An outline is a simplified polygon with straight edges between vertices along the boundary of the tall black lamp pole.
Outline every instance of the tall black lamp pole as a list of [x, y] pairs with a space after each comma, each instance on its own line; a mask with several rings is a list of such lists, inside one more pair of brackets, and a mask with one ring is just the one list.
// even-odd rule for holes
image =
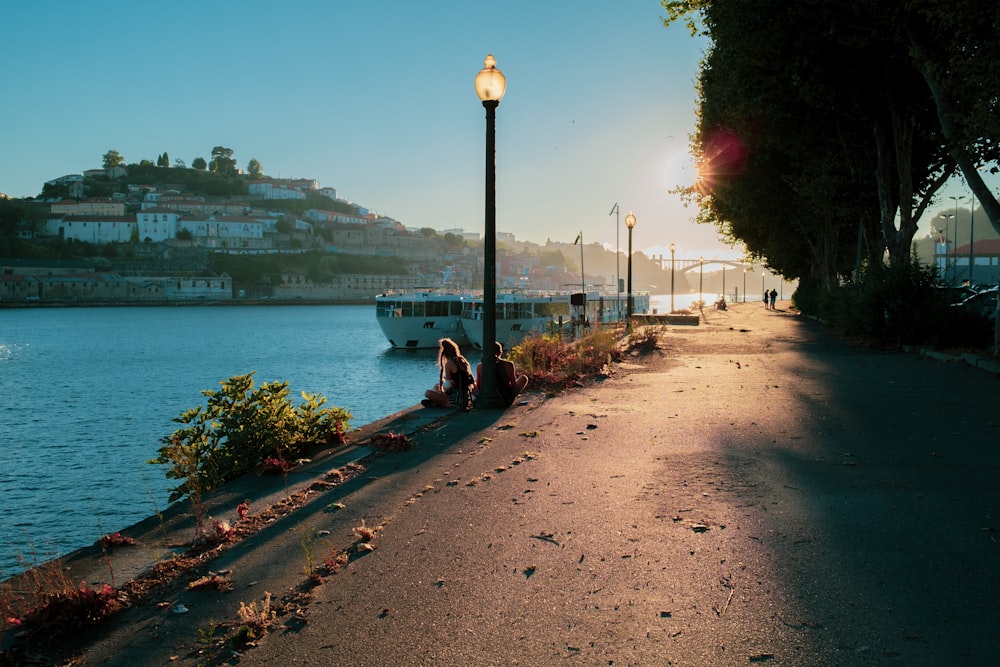
[[674, 243], [671, 243], [669, 248], [671, 253], [671, 283], [670, 306], [670, 312], [674, 313], [674, 287], [675, 273], [674, 266], [675, 268], [674, 260], [676, 247]]
[[631, 331], [634, 304], [632, 290], [632, 232], [637, 220], [635, 215], [630, 211], [625, 219], [625, 223], [628, 230], [628, 247], [627, 270], [627, 313], [626, 330]]
[[488, 409], [505, 407], [496, 386], [496, 368], [494, 352], [496, 337], [496, 166], [495, 143], [495, 116], [496, 110], [505, 92], [506, 79], [497, 67], [493, 55], [488, 55], [484, 61], [484, 67], [475, 78], [476, 92], [486, 110], [485, 210], [484, 262], [483, 336], [482, 349], [482, 385], [475, 407]]

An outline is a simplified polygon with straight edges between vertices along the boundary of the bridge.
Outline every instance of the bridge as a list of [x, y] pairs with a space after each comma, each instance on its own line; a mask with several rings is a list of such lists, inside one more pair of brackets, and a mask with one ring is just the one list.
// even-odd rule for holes
[[[697, 270], [700, 266], [706, 268], [710, 265], [715, 265], [714, 269], [731, 267], [741, 270], [745, 267], [750, 271], [753, 271], [753, 265], [749, 265], [736, 260], [708, 259], [687, 259], [675, 257], [673, 261], [674, 269], [677, 273], [685, 273], [692, 270]], [[670, 270], [671, 266], [671, 258], [661, 255], [652, 259], [659, 264], [661, 270]]]

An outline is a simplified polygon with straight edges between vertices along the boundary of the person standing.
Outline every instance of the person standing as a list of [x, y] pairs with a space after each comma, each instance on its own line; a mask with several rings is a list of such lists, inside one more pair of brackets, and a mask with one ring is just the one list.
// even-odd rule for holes
[[765, 309], [769, 309], [769, 292], [765, 289], [763, 293], [763, 301]]
[[776, 300], [777, 296], [777, 291], [773, 287], [770, 293], [770, 309], [773, 310], [775, 309]]

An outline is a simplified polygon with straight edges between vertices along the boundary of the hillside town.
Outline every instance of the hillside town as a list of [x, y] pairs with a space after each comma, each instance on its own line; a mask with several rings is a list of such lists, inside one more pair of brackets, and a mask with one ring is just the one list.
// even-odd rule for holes
[[[471, 290], [482, 286], [482, 246], [479, 232], [459, 228], [439, 230], [407, 228], [402, 222], [338, 196], [337, 190], [310, 179], [283, 179], [239, 174], [241, 192], [213, 196], [184, 185], [175, 168], [157, 168], [150, 183], [124, 178], [139, 169], [117, 165], [56, 178], [46, 183], [41, 197], [17, 201], [23, 210], [10, 231], [19, 240], [74, 250], [75, 258], [0, 257], [0, 305], [190, 302], [297, 300], [317, 302], [364, 302], [385, 291], [429, 288]], [[609, 289], [619, 278], [614, 254], [595, 244], [585, 250], [590, 268], [581, 276], [584, 254], [569, 241], [542, 246], [518, 242], [512, 234], [498, 233], [497, 286], [503, 289], [556, 290], [583, 284]], [[636, 273], [660, 281], [661, 263], [640, 261]]]

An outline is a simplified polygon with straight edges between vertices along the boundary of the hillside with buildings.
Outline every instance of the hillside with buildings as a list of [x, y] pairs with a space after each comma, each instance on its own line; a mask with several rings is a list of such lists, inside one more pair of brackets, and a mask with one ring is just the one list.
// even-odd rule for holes
[[[60, 177], [45, 183], [39, 198], [0, 201], [0, 300], [7, 305], [41, 303], [167, 302], [188, 300], [299, 299], [322, 302], [360, 302], [388, 290], [439, 287], [462, 290], [481, 289], [483, 272], [481, 234], [460, 229], [412, 229], [367, 207], [338, 197], [337, 190], [309, 179], [281, 179], [235, 173], [217, 174], [181, 167], [155, 167], [147, 164], [109, 167]], [[497, 265], [498, 289], [568, 290], [580, 286], [614, 288], [625, 259], [594, 243], [583, 249], [570, 243], [530, 244], [503, 233], [498, 234]], [[663, 284], [659, 262], [635, 255], [636, 292]], [[581, 277], [578, 257], [584, 264], [586, 275]]]

